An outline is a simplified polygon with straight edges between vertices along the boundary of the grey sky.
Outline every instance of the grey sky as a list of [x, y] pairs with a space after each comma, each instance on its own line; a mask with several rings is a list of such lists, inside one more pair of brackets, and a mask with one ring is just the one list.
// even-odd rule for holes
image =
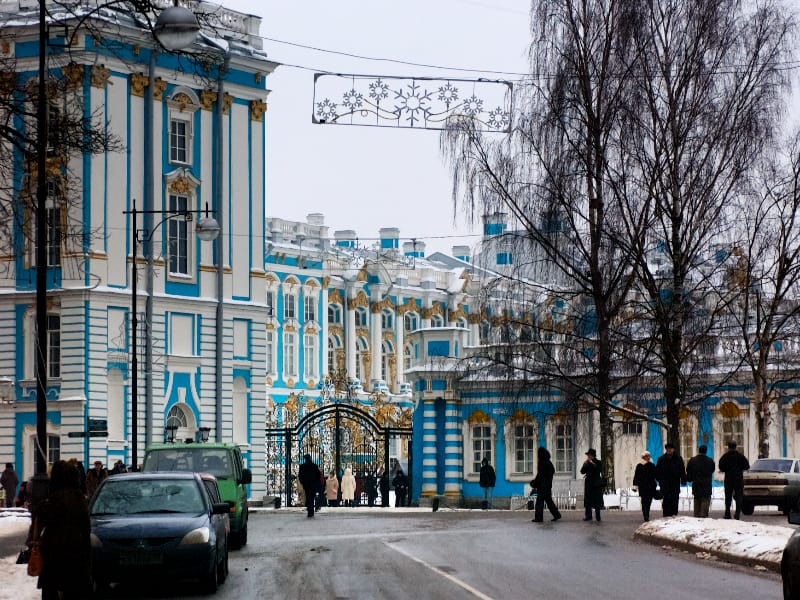
[[376, 75], [517, 79], [514, 75], [471, 73], [450, 69], [419, 68], [386, 61], [370, 61], [279, 43], [266, 38], [337, 52], [439, 66], [516, 73], [527, 72], [526, 50], [529, 39], [529, 0], [408, 0], [399, 3], [382, 0], [339, 0], [334, 3], [315, 0], [223, 0], [226, 7], [261, 16], [265, 50], [273, 61], [307, 68], [280, 67], [268, 82], [267, 141], [267, 215], [301, 221], [311, 212], [322, 212], [331, 230], [354, 229], [361, 239], [376, 238], [380, 227], [399, 227], [401, 238], [423, 240], [427, 243], [426, 254], [436, 250], [448, 251], [452, 245], [473, 244], [480, 227], [470, 228], [461, 214], [454, 220], [449, 173], [439, 150], [439, 133], [435, 131], [316, 125], [312, 123], [313, 75], [315, 71]]

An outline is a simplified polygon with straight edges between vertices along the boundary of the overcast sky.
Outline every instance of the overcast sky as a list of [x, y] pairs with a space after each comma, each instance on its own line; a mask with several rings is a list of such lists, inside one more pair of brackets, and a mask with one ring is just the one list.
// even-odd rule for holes
[[[312, 124], [314, 77], [316, 71], [374, 75], [512, 79], [516, 77], [499, 73], [527, 73], [527, 47], [529, 40], [529, 0], [407, 0], [401, 3], [384, 0], [222, 0], [223, 6], [263, 17], [260, 33], [269, 58], [282, 64], [268, 80], [267, 143], [267, 216], [303, 221], [308, 213], [321, 212], [331, 230], [354, 229], [361, 239], [376, 238], [381, 227], [399, 227], [401, 240], [414, 238], [427, 242], [426, 254], [436, 250], [449, 251], [452, 245], [474, 244], [481, 227], [470, 228], [462, 214], [454, 217], [450, 174], [439, 150], [439, 131]], [[447, 69], [423, 68], [391, 62], [354, 59], [334, 52], [447, 67]], [[454, 69], [484, 69], [490, 73], [470, 73]], [[273, 40], [317, 48], [310, 50]]]

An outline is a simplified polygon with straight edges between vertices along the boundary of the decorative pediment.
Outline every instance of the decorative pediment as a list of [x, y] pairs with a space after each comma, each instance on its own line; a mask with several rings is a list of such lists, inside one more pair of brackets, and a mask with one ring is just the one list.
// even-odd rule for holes
[[328, 297], [328, 302], [331, 304], [343, 304], [343, 298], [342, 294], [339, 289], [335, 289], [330, 291]]
[[94, 65], [91, 69], [91, 85], [96, 88], [104, 89], [110, 78], [110, 70], [103, 65]]
[[488, 415], [484, 412], [479, 409], [473, 412], [468, 419], [468, 423], [471, 425], [482, 424], [492, 422]]
[[399, 305], [397, 305], [396, 310], [398, 316], [402, 316], [407, 312], [415, 312], [418, 310], [418, 306], [416, 300], [412, 298], [407, 298], [405, 302]]

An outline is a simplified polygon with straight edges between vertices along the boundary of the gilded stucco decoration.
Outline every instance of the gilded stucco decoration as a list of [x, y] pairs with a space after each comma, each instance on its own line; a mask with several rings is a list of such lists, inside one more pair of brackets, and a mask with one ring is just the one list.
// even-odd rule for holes
[[293, 378], [288, 378], [286, 382], [286, 387], [291, 389], [295, 387], [296, 383]]
[[356, 280], [362, 282], [367, 282], [369, 278], [369, 274], [367, 269], [364, 265], [359, 271], [357, 275]]
[[416, 302], [413, 298], [407, 298], [405, 302], [401, 304], [396, 307], [396, 311], [398, 316], [402, 316], [407, 312], [415, 312], [418, 310], [418, 306]]
[[172, 180], [169, 184], [168, 189], [171, 192], [182, 195], [190, 195], [196, 188], [197, 184], [186, 176], [181, 175]]
[[371, 354], [368, 353], [370, 352], [363, 352], [363, 359], [364, 371], [365, 373], [369, 373], [371, 372], [370, 368], [372, 359]]
[[329, 276], [324, 276], [322, 279], [322, 288], [326, 290], [329, 286], [331, 280]]
[[525, 411], [521, 409], [517, 409], [509, 418], [509, 421], [514, 424], [519, 424], [528, 423], [532, 421], [532, 417]]
[[13, 71], [2, 71], [0, 74], [0, 94], [7, 95], [11, 93], [15, 89], [16, 85], [16, 73]]
[[265, 275], [265, 279], [271, 284], [279, 281], [278, 277], [273, 273], [270, 272]]
[[403, 427], [412, 427], [413, 410], [411, 408], [407, 408], [402, 410], [400, 416], [398, 420], [398, 426]]
[[276, 328], [275, 324], [273, 322], [269, 322], [265, 324], [265, 329], [272, 331], [274, 331]]
[[315, 288], [319, 287], [319, 286], [318, 282], [314, 279], [309, 279], [305, 282], [304, 286], [310, 288]]
[[250, 116], [253, 121], [258, 122], [263, 122], [264, 116], [265, 111], [266, 113], [267, 106], [266, 102], [259, 100], [254, 100], [250, 102]]
[[395, 340], [395, 335], [393, 331], [389, 330], [386, 330], [382, 331], [382, 340], [391, 342]]
[[177, 94], [170, 99], [170, 104], [176, 106], [182, 112], [189, 106], [193, 107], [194, 103], [188, 94], [182, 92]]
[[299, 408], [299, 402], [298, 395], [294, 393], [290, 393], [287, 398], [284, 405], [287, 411], [291, 414], [297, 415]]
[[230, 108], [233, 102], [233, 96], [226, 92], [223, 98], [223, 114], [227, 115], [230, 111]]
[[310, 397], [306, 399], [305, 408], [305, 409], [307, 413], [313, 411], [316, 407], [317, 405], [314, 399]]
[[85, 67], [86, 66], [72, 62], [61, 68], [68, 87], [73, 88], [80, 87], [83, 83], [83, 79], [85, 71]]
[[266, 382], [267, 386], [271, 386], [273, 385], [273, 381], [271, 377], [267, 376], [269, 377], [266, 377]]
[[285, 324], [284, 327], [284, 331], [289, 332], [296, 332], [297, 330], [296, 326], [295, 325], [290, 323], [291, 324]]
[[329, 325], [328, 328], [329, 334], [338, 336], [340, 338], [344, 337], [343, 336], [343, 327], [340, 325]]
[[163, 95], [167, 87], [167, 82], [160, 78], [156, 78], [154, 82], [153, 96], [155, 100], [159, 100], [159, 101], [163, 99]]
[[348, 298], [347, 307], [348, 310], [353, 310], [358, 307], [362, 307], [366, 308], [369, 306], [369, 302], [366, 293], [362, 290], [358, 292], [355, 298], [349, 299]]
[[217, 97], [217, 92], [214, 90], [205, 89], [200, 91], [200, 105], [203, 110], [211, 111], [212, 110]]
[[420, 314], [421, 318], [425, 320], [429, 320], [431, 317], [433, 313], [432, 312], [432, 308], [429, 307], [425, 307], [420, 310]]
[[315, 334], [319, 331], [318, 327], [314, 324], [312, 323], [308, 323], [310, 324], [307, 324], [304, 331], [308, 334]]
[[[334, 289], [329, 292], [328, 299], [329, 304], [343, 304], [343, 297], [339, 289]], [[328, 287], [326, 283], [323, 283], [324, 287]]]
[[482, 315], [479, 313], [471, 313], [467, 315], [467, 320], [470, 325], [478, 325], [481, 323], [482, 319]]
[[7, 40], [2, 40], [0, 43], [0, 53], [4, 56], [10, 56], [12, 53], [12, 47], [11, 43]]
[[378, 302], [372, 302], [370, 305], [370, 309], [371, 313], [376, 314], [381, 312], [385, 309], [394, 310], [395, 308], [395, 303], [388, 296], [382, 300]]
[[722, 417], [727, 418], [738, 418], [740, 415], [740, 409], [735, 403], [731, 402], [724, 402], [719, 408], [719, 412]]
[[792, 404], [789, 412], [792, 414], [796, 415], [800, 415], [800, 401], [797, 401]]
[[95, 65], [91, 67], [91, 83], [92, 87], [103, 89], [107, 85], [111, 71], [103, 65]]
[[148, 76], [141, 73], [132, 73], [129, 77], [131, 95], [139, 97], [144, 97], [145, 91], [149, 84], [149, 80]]
[[369, 339], [370, 333], [370, 332], [368, 327], [357, 327], [356, 330], [356, 335], [359, 337], [363, 338], [365, 341]]
[[489, 423], [492, 421], [487, 414], [481, 410], [477, 408], [470, 416], [467, 421], [471, 425]]
[[455, 321], [461, 318], [465, 318], [467, 315], [463, 304], [459, 304], [455, 310], [450, 311], [449, 316], [450, 321]]

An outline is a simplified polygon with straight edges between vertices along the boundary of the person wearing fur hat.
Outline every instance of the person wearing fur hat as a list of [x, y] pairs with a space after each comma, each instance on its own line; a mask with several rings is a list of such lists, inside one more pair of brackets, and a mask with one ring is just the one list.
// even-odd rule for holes
[[632, 485], [637, 489], [640, 496], [642, 513], [644, 521], [649, 521], [650, 509], [653, 500], [657, 493], [656, 470], [655, 464], [651, 461], [651, 455], [649, 451], [643, 451], [640, 462], [636, 467]]
[[585, 514], [584, 521], [592, 521], [592, 510], [594, 510], [596, 521], [601, 522], [600, 510], [604, 508], [603, 496], [604, 494], [604, 481], [602, 471], [602, 466], [597, 457], [595, 449], [591, 448], [586, 453], [586, 459], [581, 468], [580, 472], [585, 475], [584, 484], [584, 496]]
[[678, 515], [678, 509], [681, 485], [686, 484], [686, 474], [684, 462], [672, 443], [666, 443], [665, 452], [658, 460], [656, 464], [656, 476], [663, 496], [662, 503], [662, 513], [664, 517], [674, 516]]

